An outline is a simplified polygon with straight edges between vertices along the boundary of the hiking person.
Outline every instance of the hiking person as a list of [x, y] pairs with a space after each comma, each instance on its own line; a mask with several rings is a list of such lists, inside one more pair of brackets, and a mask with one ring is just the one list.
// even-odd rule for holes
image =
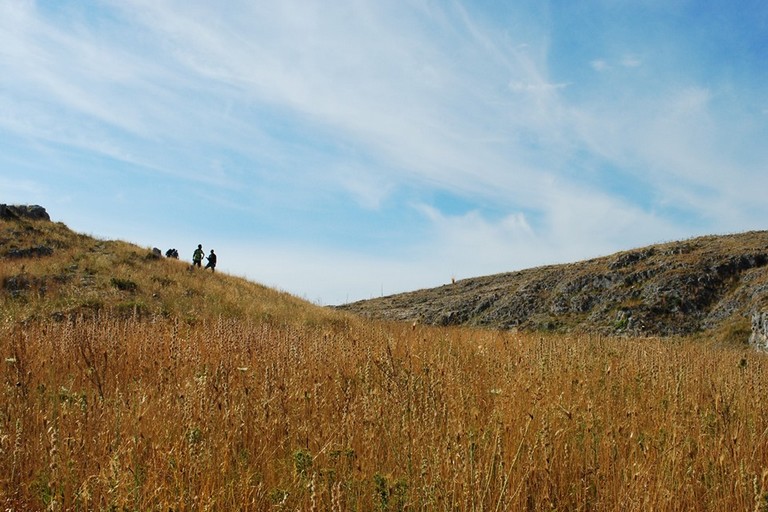
[[204, 252], [200, 243], [195, 251], [194, 251], [192, 259], [193, 260], [193, 268], [195, 267], [194, 266], [201, 267], [201, 262], [204, 255]]
[[210, 255], [206, 257], [206, 258], [208, 262], [206, 265], [205, 269], [211, 268], [212, 272], [215, 272], [215, 268], [217, 261], [217, 257], [213, 249], [210, 251]]

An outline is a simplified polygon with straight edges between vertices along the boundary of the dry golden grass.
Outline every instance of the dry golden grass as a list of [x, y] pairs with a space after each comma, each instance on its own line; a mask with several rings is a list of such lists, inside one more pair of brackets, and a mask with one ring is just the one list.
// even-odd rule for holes
[[762, 354], [682, 341], [624, 340], [595, 337], [552, 337], [460, 329], [443, 329], [371, 323], [344, 316], [311, 317], [292, 322], [223, 319], [188, 322], [157, 317], [152, 321], [117, 317], [3, 324], [0, 333], [0, 500], [3, 510], [582, 510], [662, 511], [683, 510], [768, 510], [768, 361]]
[[[333, 315], [322, 308], [313, 306], [288, 294], [220, 272], [213, 274], [199, 269], [190, 272], [190, 261], [152, 257], [150, 248], [141, 248], [127, 242], [100, 240], [72, 232], [64, 224], [39, 221], [0, 221], [0, 322], [37, 321], [52, 318], [74, 318], [82, 316], [101, 316], [150, 319], [158, 317], [177, 319], [190, 324], [222, 317], [263, 321], [279, 324], [301, 321], [314, 322]], [[47, 247], [53, 254], [41, 257], [12, 258], [6, 256], [8, 251]]]

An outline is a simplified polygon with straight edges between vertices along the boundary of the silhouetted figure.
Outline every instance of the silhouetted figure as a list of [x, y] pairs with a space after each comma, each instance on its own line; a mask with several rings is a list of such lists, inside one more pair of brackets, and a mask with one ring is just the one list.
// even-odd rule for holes
[[178, 259], [179, 258], [179, 254], [177, 250], [178, 249], [173, 248], [166, 250], [165, 256], [168, 258]]
[[209, 256], [206, 257], [207, 261], [208, 261], [206, 265], [205, 269], [211, 268], [212, 272], [215, 272], [215, 269], [217, 261], [217, 257], [213, 250], [211, 250]]
[[204, 257], [204, 252], [200, 243], [197, 248], [194, 252], [192, 257], [193, 265], [192, 263], [193, 269], [195, 266], [200, 267], [201, 267], [202, 258]]

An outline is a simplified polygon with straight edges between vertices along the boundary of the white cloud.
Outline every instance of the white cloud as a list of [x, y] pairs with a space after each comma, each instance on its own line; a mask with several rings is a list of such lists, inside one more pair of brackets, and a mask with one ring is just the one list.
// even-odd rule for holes
[[360, 206], [366, 209], [373, 210], [377, 210], [381, 208], [382, 204], [391, 194], [394, 190], [395, 186], [391, 181], [383, 176], [374, 174], [363, 169], [346, 166], [342, 166], [335, 172], [336, 178]]
[[643, 64], [641, 60], [635, 56], [627, 55], [622, 58], [620, 62], [623, 67], [630, 68], [634, 68], [639, 67]]
[[33, 180], [29, 179], [9, 179], [0, 177], [0, 203], [15, 204], [40, 203], [46, 195], [40, 184]]
[[615, 69], [614, 66], [617, 65], [626, 68], [639, 68], [643, 63], [641, 59], [633, 55], [626, 55], [619, 59], [617, 63], [612, 64], [610, 61], [603, 59], [595, 59], [590, 62], [590, 67], [596, 71], [599, 72], [607, 71], [611, 69]]
[[706, 114], [706, 110], [712, 98], [712, 92], [706, 87], [691, 86], [678, 91], [676, 95], [670, 98], [670, 110], [672, 115], [676, 117], [687, 115]]
[[538, 84], [518, 82], [511, 82], [509, 85], [510, 90], [517, 92], [543, 92], [566, 88], [570, 84], [564, 83], [544, 83]]
[[[447, 186], [485, 185], [496, 189], [499, 175], [509, 171], [500, 169], [499, 164], [485, 165], [482, 176], [468, 170], [497, 151], [474, 141], [490, 120], [489, 133], [502, 136], [510, 119], [499, 119], [498, 107], [501, 102], [511, 103], [503, 110], [515, 113], [513, 124], [541, 128], [543, 107], [527, 105], [525, 99], [514, 100], [500, 95], [494, 83], [488, 83], [488, 72], [496, 73], [501, 81], [511, 68], [516, 76], [528, 91], [561, 89], [566, 84], [551, 84], [542, 79], [542, 67], [515, 48], [495, 48], [496, 43], [466, 19], [447, 21], [446, 14], [420, 10], [404, 5], [393, 8], [373, 4], [337, 2], [314, 15], [305, 3], [281, 3], [279, 8], [260, 9], [245, 3], [238, 9], [208, 9], [202, 3], [180, 9], [172, 3], [135, 3], [125, 9], [160, 40], [169, 39], [174, 43], [168, 50], [188, 71], [215, 82], [235, 87], [256, 101], [280, 105], [355, 145], [359, 144], [394, 169], [407, 170], [402, 178], [439, 182]], [[458, 41], [459, 54], [442, 46], [433, 29], [447, 23]], [[244, 26], [242, 19], [252, 20], [254, 26]], [[402, 18], [416, 20], [403, 25]]]
[[[516, 135], [521, 128], [536, 138], [559, 136], [557, 101], [551, 94], [567, 85], [547, 81], [543, 66], [520, 47], [499, 43], [463, 11], [453, 13], [404, 4], [396, 7], [340, 1], [319, 11], [304, 2], [288, 2], [267, 6], [241, 2], [222, 10], [201, 2], [152, 2], [137, 0], [112, 4], [137, 25], [114, 40], [102, 32], [82, 26], [75, 33], [42, 20], [32, 8], [25, 12], [24, 22], [9, 33], [20, 49], [12, 54], [11, 65], [26, 70], [21, 80], [33, 84], [37, 93], [24, 102], [22, 91], [9, 98], [17, 113], [0, 121], [6, 129], [91, 151], [146, 168], [210, 181], [216, 176], [205, 174], [174, 170], [173, 154], [156, 150], [160, 147], [181, 150], [187, 145], [229, 145], [238, 152], [260, 159], [285, 149], [286, 140], [275, 141], [258, 129], [269, 121], [258, 116], [263, 107], [307, 122], [308, 134], [341, 140], [387, 169], [393, 179], [497, 193], [500, 189], [519, 196], [520, 181], [533, 188], [540, 179], [526, 147], [528, 139]], [[340, 187], [352, 188], [365, 204], [376, 206], [388, 189], [374, 193], [377, 171], [357, 166], [358, 179], [336, 174]], [[517, 77], [509, 87], [536, 95], [536, 103], [504, 94], [498, 87], [510, 74]], [[222, 113], [222, 98], [256, 105], [255, 119], [230, 106]], [[68, 115], [52, 117], [50, 108], [35, 101], [36, 95], [51, 97]], [[457, 38], [452, 47], [442, 45], [441, 28]], [[133, 134], [134, 141], [123, 139], [111, 129]], [[227, 173], [217, 173], [216, 183], [227, 183]]]
[[[283, 290], [321, 305], [338, 304], [411, 290], [415, 287], [428, 287], [442, 283], [430, 267], [405, 259], [394, 259], [324, 247], [310, 246], [300, 243], [285, 245], [273, 243], [257, 245], [242, 241], [218, 242], [216, 249], [220, 262], [219, 266], [222, 271], [245, 277], [268, 286]], [[442, 278], [449, 281], [449, 275]]]

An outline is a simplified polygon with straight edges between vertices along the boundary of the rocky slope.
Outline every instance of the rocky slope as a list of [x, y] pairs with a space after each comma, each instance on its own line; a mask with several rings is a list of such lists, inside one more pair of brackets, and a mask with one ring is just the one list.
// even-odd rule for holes
[[745, 342], [749, 339], [752, 316], [763, 309], [768, 301], [768, 231], [754, 231], [735, 235], [702, 237], [684, 241], [660, 244], [577, 263], [541, 267], [521, 271], [462, 280], [445, 286], [350, 303], [338, 308], [374, 318], [442, 325], [467, 325], [494, 328], [557, 331], [563, 332], [588, 331], [609, 334], [652, 335], [687, 335], [704, 332]]

